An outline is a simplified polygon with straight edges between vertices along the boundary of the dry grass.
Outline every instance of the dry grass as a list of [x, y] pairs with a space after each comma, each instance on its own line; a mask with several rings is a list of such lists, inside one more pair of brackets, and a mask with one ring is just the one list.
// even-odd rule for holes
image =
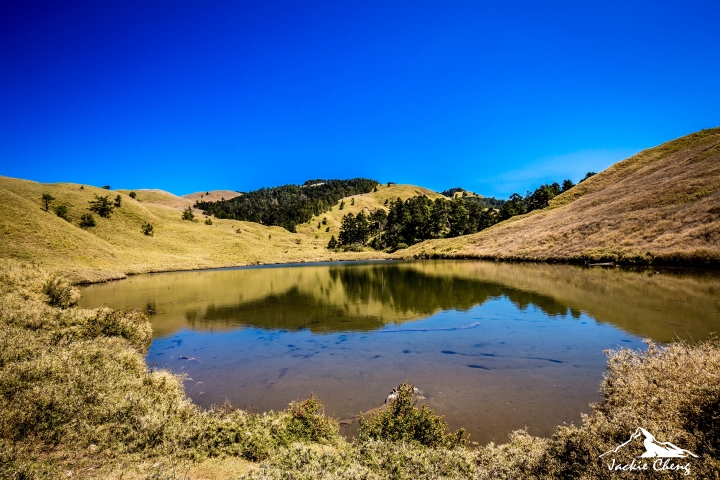
[[[78, 227], [78, 221], [95, 194], [117, 196], [118, 192], [86, 186], [82, 189], [77, 184], [44, 184], [0, 176], [0, 237], [0, 258], [25, 261], [56, 270], [60, 270], [74, 282], [90, 282], [121, 278], [127, 274], [244, 265], [377, 258], [387, 258], [386, 253], [369, 251], [332, 253], [326, 247], [331, 234], [337, 234], [342, 213], [356, 212], [365, 206], [375, 208], [383, 203], [385, 198], [408, 197], [423, 189], [400, 185], [380, 188], [379, 192], [361, 196], [352, 207], [346, 201], [346, 209], [339, 212], [337, 206], [327, 215], [332, 232], [319, 231], [313, 224], [300, 225], [295, 235], [280, 227], [268, 227], [250, 222], [214, 219], [212, 225], [181, 220], [179, 210], [159, 203], [171, 203], [183, 198], [157, 191], [137, 191], [139, 202], [121, 192], [122, 206], [107, 219], [94, 216], [98, 226], [85, 229]], [[53, 205], [66, 205], [72, 222], [68, 222], [41, 208], [40, 196], [46, 192], [56, 198]], [[145, 221], [154, 225], [154, 237], [144, 236], [140, 229]]]
[[720, 127], [688, 135], [648, 150], [614, 165], [557, 197], [547, 209], [511, 219], [480, 233], [457, 238], [424, 242], [394, 254], [400, 258], [493, 258], [509, 260], [550, 261], [587, 261], [612, 260], [627, 263], [678, 263], [708, 265], [720, 265], [720, 145]]

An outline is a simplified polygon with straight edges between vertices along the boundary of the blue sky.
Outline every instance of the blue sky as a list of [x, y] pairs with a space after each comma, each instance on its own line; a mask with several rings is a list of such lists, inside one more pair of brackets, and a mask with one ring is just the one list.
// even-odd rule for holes
[[123, 188], [160, 188], [179, 194], [212, 189], [247, 190], [319, 178], [371, 177], [384, 182], [414, 183], [440, 191], [455, 186], [502, 198], [549, 181], [580, 178], [589, 170], [598, 171], [638, 151], [691, 132], [720, 125], [720, 2], [580, 2], [450, 1], [444, 2], [264, 1], [260, 2], [112, 1], [41, 2], [0, 2], [0, 174], [46, 182], [66, 181]]

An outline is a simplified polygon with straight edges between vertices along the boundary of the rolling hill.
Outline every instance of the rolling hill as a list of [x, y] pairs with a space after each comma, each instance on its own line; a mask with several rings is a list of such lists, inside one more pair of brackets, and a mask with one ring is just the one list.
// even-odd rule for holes
[[[380, 186], [377, 192], [357, 196], [354, 206], [348, 198], [344, 211], [336, 207], [321, 216], [328, 218], [320, 231], [316, 226], [323, 218], [314, 218], [309, 224], [299, 225], [296, 235], [280, 227], [270, 227], [250, 222], [214, 219], [212, 225], [205, 225], [202, 217], [198, 215], [198, 222], [182, 221], [180, 211], [193, 203], [192, 198], [180, 197], [161, 190], [136, 190], [136, 200], [128, 196], [129, 190], [109, 190], [69, 183], [46, 184], [0, 176], [0, 236], [0, 258], [13, 259], [63, 271], [75, 282], [90, 282], [121, 278], [128, 274], [162, 271], [235, 266], [240, 265], [378, 258], [387, 258], [387, 254], [380, 252], [336, 252], [327, 250], [326, 246], [331, 235], [337, 235], [342, 215], [348, 212], [379, 208], [386, 199], [405, 198], [422, 193], [438, 196], [426, 189], [404, 185]], [[95, 195], [122, 196], [121, 206], [107, 219], [95, 215], [96, 227], [79, 228], [78, 221]], [[55, 198], [48, 213], [43, 210], [40, 198], [45, 192]], [[66, 205], [70, 221], [58, 217], [52, 209], [59, 205]], [[145, 221], [154, 225], [154, 236], [145, 236], [140, 229]], [[217, 197], [225, 194], [213, 192]]]
[[626, 263], [671, 263], [705, 265], [720, 265], [720, 127], [694, 133], [641, 152], [612, 166], [553, 199], [547, 208], [507, 220], [479, 233], [456, 238], [426, 241], [395, 253], [394, 258], [479, 258], [521, 261], [595, 261], [609, 260]]
[[[0, 176], [0, 258], [19, 260], [65, 272], [76, 282], [102, 281], [136, 273], [274, 263], [382, 258], [481, 258], [520, 261], [591, 261], [610, 260], [626, 263], [666, 263], [720, 265], [720, 127], [676, 139], [623, 160], [553, 199], [547, 208], [507, 220], [477, 234], [447, 239], [426, 241], [390, 255], [378, 251], [334, 252], [325, 248], [332, 235], [338, 235], [343, 214], [386, 208], [385, 201], [422, 195], [435, 199], [442, 195], [414, 185], [379, 185], [377, 191], [345, 198], [343, 211], [338, 205], [298, 226], [295, 235], [280, 227], [270, 227], [250, 222], [214, 219], [207, 226], [197, 209], [198, 222], [181, 221], [180, 212], [200, 196], [215, 199], [238, 194], [230, 191], [201, 192], [182, 197], [160, 190], [136, 190], [136, 199], [129, 198], [127, 189], [114, 191], [68, 183], [46, 184]], [[78, 221], [95, 195], [121, 196], [122, 204], [108, 219], [96, 216], [96, 227], [79, 228]], [[47, 192], [55, 198], [48, 213], [43, 210], [40, 197]], [[60, 205], [66, 205], [70, 222], [58, 217], [52, 209]], [[147, 222], [154, 226], [154, 237], [143, 235], [140, 227]]]

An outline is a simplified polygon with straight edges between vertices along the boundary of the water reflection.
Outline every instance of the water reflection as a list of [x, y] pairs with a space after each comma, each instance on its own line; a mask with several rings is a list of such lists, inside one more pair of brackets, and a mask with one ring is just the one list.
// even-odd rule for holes
[[571, 316], [578, 319], [583, 312], [601, 322], [608, 322], [636, 335], [659, 341], [670, 341], [677, 336], [703, 338], [717, 329], [720, 315], [720, 279], [715, 273], [672, 269], [647, 269], [639, 270], [587, 268], [563, 265], [524, 264], [460, 261], [427, 261], [423, 262], [383, 263], [347, 265], [328, 264], [283, 268], [263, 268], [171, 273], [139, 276], [120, 282], [90, 286], [83, 290], [82, 306], [137, 307], [152, 313], [155, 336], [169, 335], [184, 328], [222, 330], [248, 326], [267, 329], [306, 329], [316, 333], [375, 330], [389, 324], [424, 318], [444, 310], [467, 310], [493, 299], [506, 298], [521, 310], [533, 305], [549, 316]]
[[[292, 400], [315, 393], [326, 402], [326, 413], [343, 419], [380, 406], [390, 389], [406, 379], [417, 384], [427, 402], [455, 428], [466, 428], [475, 442], [505, 441], [510, 431], [527, 427], [533, 435], [551, 435], [557, 424], [579, 421], [589, 402], [600, 400], [597, 393], [606, 361], [603, 350], [620, 346], [643, 348], [642, 337], [667, 342], [677, 336], [703, 339], [720, 325], [720, 283], [717, 273], [682, 270], [635, 270], [470, 261], [427, 261], [307, 265], [303, 266], [168, 273], [132, 277], [127, 280], [83, 288], [82, 306], [137, 307], [150, 313], [155, 337], [147, 356], [147, 363], [189, 374], [188, 395], [204, 408], [227, 401], [241, 407], [251, 404], [259, 410], [282, 409]], [[342, 430], [351, 436], [356, 423]]]

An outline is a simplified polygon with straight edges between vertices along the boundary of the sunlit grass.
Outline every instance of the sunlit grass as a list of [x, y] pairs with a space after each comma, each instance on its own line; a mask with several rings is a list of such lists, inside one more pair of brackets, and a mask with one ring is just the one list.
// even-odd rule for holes
[[720, 217], [716, 206], [720, 203], [720, 127], [695, 133], [644, 151], [630, 158], [617, 163], [552, 200], [548, 208], [510, 219], [476, 234], [449, 239], [427, 241], [394, 253], [395, 258], [485, 258], [536, 261], [613, 261], [630, 264], [669, 263], [707, 265], [720, 265]]

